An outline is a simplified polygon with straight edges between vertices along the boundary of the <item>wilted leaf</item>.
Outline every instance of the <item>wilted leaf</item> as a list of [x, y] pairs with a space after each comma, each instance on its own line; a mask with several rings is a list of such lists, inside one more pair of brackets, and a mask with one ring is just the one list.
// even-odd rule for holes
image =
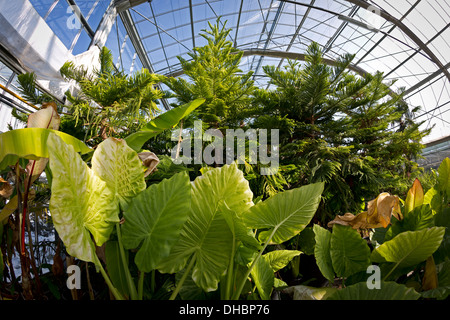
[[145, 151], [147, 152], [142, 152], [138, 153], [138, 155], [144, 166], [148, 168], [145, 173], [145, 177], [146, 177], [154, 171], [159, 163], [159, 158], [152, 152], [151, 152]]
[[334, 224], [338, 224], [346, 226], [352, 226], [353, 229], [362, 229], [386, 227], [390, 224], [391, 216], [394, 215], [398, 220], [402, 220], [398, 196], [394, 196], [387, 193], [381, 193], [376, 199], [369, 201], [367, 211], [361, 213], [356, 216], [350, 213], [347, 213], [343, 216], [337, 216], [334, 220], [329, 222], [328, 225], [330, 227]]
[[387, 241], [393, 238], [397, 235], [405, 231], [416, 231], [435, 226], [434, 218], [430, 205], [421, 205], [416, 207], [406, 215], [404, 219], [400, 221], [396, 220], [388, 230], [386, 231], [384, 241]]
[[17, 209], [18, 205], [18, 197], [16, 194], [2, 209], [0, 213], [0, 222], [1, 224], [3, 220], [7, 218]]
[[44, 103], [41, 109], [29, 115], [27, 125], [28, 128], [43, 128], [57, 130], [59, 129], [60, 121], [60, 117], [57, 112], [55, 103]]
[[12, 186], [5, 180], [1, 177], [0, 178], [0, 196], [7, 199], [11, 196], [14, 190], [13, 186]]
[[[27, 128], [42, 128], [47, 129], [58, 130], [60, 123], [60, 117], [57, 112], [55, 103], [43, 103], [42, 107], [43, 108], [29, 115], [28, 119]], [[26, 166], [27, 176], [25, 180], [25, 186], [30, 186], [41, 175], [48, 163], [48, 158], [41, 158], [37, 160], [30, 160]]]

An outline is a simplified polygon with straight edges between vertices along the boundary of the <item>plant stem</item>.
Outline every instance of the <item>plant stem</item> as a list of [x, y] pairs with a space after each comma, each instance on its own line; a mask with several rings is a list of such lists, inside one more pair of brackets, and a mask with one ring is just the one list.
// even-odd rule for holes
[[400, 263], [401, 262], [397, 262], [395, 266], [394, 264], [394, 266], [383, 279], [383, 281], [386, 281], [387, 279], [398, 266]]
[[130, 296], [131, 300], [137, 300], [138, 298], [138, 294], [134, 283], [132, 278], [127, 264], [127, 260], [125, 258], [125, 254], [124, 249], [122, 244], [121, 233], [119, 223], [116, 223], [116, 229], [117, 233], [118, 241], [120, 256], [124, 270], [127, 282], [128, 287], [130, 292]]
[[156, 280], [155, 281], [156, 277], [156, 270], [152, 270], [151, 275], [151, 283], [150, 283], [152, 295], [155, 292]]
[[113, 295], [116, 299], [117, 300], [124, 300], [123, 296], [119, 293], [119, 291], [115, 288], [107, 274], [102, 265], [98, 257], [94, 253], [95, 263], [99, 268], [101, 273]]
[[185, 271], [182, 277], [176, 287], [174, 291], [170, 297], [169, 300], [173, 300], [175, 299], [184, 283], [184, 282], [189, 274], [193, 266], [195, 261], [195, 257], [192, 257], [190, 262]]
[[231, 297], [231, 291], [233, 283], [234, 273], [234, 264], [235, 248], [236, 242], [233, 234], [232, 249], [231, 256], [229, 265], [227, 273], [227, 281], [225, 295], [224, 300], [229, 300]]
[[144, 282], [145, 272], [141, 271], [140, 270], [138, 285], [138, 298], [139, 300], [143, 300], [143, 292]]
[[238, 300], [246, 281], [259, 258], [261, 257], [267, 246], [271, 241], [274, 235], [277, 230], [277, 227], [275, 227], [269, 237], [265, 243], [263, 248], [262, 248], [258, 254], [258, 255], [254, 260], [250, 267], [241, 281], [240, 285], [239, 285], [237, 290], [234, 294], [232, 299], [234, 300]]

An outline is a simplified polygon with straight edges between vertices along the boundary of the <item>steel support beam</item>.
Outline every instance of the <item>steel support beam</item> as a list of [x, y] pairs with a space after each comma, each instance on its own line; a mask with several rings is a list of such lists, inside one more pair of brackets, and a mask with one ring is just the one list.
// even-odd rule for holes
[[[284, 7], [285, 3], [284, 2], [280, 4], [279, 5], [276, 14], [272, 23], [272, 25], [265, 42], [263, 50], [266, 50], [268, 47], [276, 27], [281, 15], [282, 11]], [[255, 75], [257, 74], [261, 66], [263, 57], [262, 54], [258, 62], [257, 66], [255, 70]]]
[[241, 0], [240, 8], [239, 10], [237, 23], [235, 35], [234, 42], [234, 46], [236, 49], [237, 45], [237, 39], [238, 33], [240, 22], [242, 10], [244, 0]]
[[119, 13], [123, 11], [127, 10], [140, 4], [147, 2], [149, 0], [113, 0], [114, 2], [114, 7], [116, 8]]
[[[196, 46], [195, 43], [195, 39], [194, 24], [193, 13], [192, 0], [189, 0], [190, 19], [191, 29], [192, 38], [193, 48], [197, 47]], [[156, 22], [156, 19], [155, 20]]]
[[[330, 50], [334, 43], [341, 34], [344, 29], [348, 24], [347, 20], [346, 22], [345, 20], [339, 27], [334, 34], [328, 41], [325, 45], [323, 51], [324, 55], [325, 54]], [[354, 6], [351, 10], [349, 14], [349, 17], [353, 18], [357, 12], [359, 8], [358, 6]]]
[[[410, 60], [417, 54], [419, 53], [421, 49], [419, 48], [406, 59], [396, 67], [393, 69], [389, 71], [389, 73], [384, 76], [386, 78], [394, 72], [401, 67]], [[450, 23], [449, 23], [439, 32], [428, 41], [427, 42], [426, 44], [427, 46], [432, 42], [450, 27]]]
[[76, 16], [80, 21], [83, 27], [84, 28], [91, 39], [93, 38], [95, 33], [92, 29], [76, 3], [75, 2], [74, 0], [67, 0], [67, 3], [70, 5]]
[[404, 92], [404, 96], [406, 96], [411, 93], [420, 88], [427, 83], [431, 81], [443, 73], [444, 73], [444, 70], [447, 70], [447, 72], [450, 68], [450, 62], [449, 62], [442, 68], [438, 70], [432, 74], [408, 89]]
[[[301, 61], [305, 61], [306, 57], [306, 54], [291, 52], [282, 51], [276, 50], [267, 50], [255, 48], [251, 49], [242, 50], [244, 56], [264, 56], [277, 58], [297, 60]], [[349, 65], [348, 69], [362, 76], [368, 75], [367, 71], [355, 65]], [[338, 62], [334, 60], [326, 58], [323, 58], [322, 61], [326, 64], [332, 66], [337, 66]], [[165, 75], [171, 77], [176, 77], [185, 73], [181, 68], [180, 70], [175, 71]]]
[[[358, 64], [363, 60], [376, 48], [377, 48], [380, 43], [385, 40], [388, 36], [397, 26], [394, 24], [383, 36], [377, 43], [373, 46], [361, 57], [357, 63]], [[410, 8], [401, 18], [399, 21], [401, 21], [405, 19], [415, 8], [420, 2], [422, 0], [417, 0]]]
[[[381, 9], [380, 9], [379, 13], [381, 17], [397, 26], [400, 30], [412, 40], [423, 52], [427, 54], [430, 58], [446, 76], [450, 82], [450, 72], [448, 71], [440, 60], [428, 46], [412, 31], [401, 21], [392, 16], [387, 12]], [[346, 0], [346, 1], [363, 8], [363, 9], [370, 10], [371, 7], [374, 7], [366, 1], [360, 0]]]

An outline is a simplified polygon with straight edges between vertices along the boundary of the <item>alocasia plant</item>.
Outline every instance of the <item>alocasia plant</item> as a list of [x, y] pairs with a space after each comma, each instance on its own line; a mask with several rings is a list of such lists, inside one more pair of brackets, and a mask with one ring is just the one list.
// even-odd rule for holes
[[66, 246], [68, 253], [82, 260], [97, 263], [94, 244], [91, 237], [91, 233], [97, 246], [101, 246], [108, 240], [115, 223], [119, 221], [118, 202], [115, 195], [103, 180], [94, 173], [75, 151], [73, 147], [65, 143], [57, 135], [50, 135], [47, 143], [49, 150], [50, 167], [53, 174], [52, 189], [52, 194], [50, 202], [50, 209], [56, 230]]

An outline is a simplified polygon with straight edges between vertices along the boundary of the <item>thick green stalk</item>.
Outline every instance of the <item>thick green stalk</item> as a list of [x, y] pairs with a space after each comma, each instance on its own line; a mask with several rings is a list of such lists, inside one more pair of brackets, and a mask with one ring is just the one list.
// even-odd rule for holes
[[233, 296], [232, 300], [238, 300], [246, 281], [259, 258], [261, 257], [267, 246], [271, 241], [274, 235], [277, 230], [276, 226], [274, 229], [267, 240], [264, 246], [260, 251], [257, 256], [253, 261], [253, 262], [250, 267], [247, 271], [236, 291]]
[[227, 278], [226, 289], [225, 293], [224, 300], [229, 300], [231, 297], [231, 292], [233, 284], [234, 276], [234, 264], [235, 248], [236, 242], [233, 234], [232, 249], [231, 256], [229, 266], [227, 272]]
[[383, 279], [383, 281], [386, 281], [388, 278], [399, 265], [400, 263], [400, 261], [396, 263], [393, 267]]
[[98, 255], [94, 255], [95, 260], [95, 264], [99, 267], [101, 273], [111, 292], [116, 299], [117, 300], [124, 300], [123, 296], [121, 295], [119, 291], [115, 288], [106, 272], [103, 267], [100, 261], [97, 256]]
[[140, 270], [138, 285], [138, 298], [139, 300], [143, 300], [143, 292], [144, 282], [145, 272], [141, 271]]
[[176, 287], [169, 299], [169, 300], [173, 300], [175, 299], [184, 283], [184, 282], [189, 274], [193, 266], [195, 261], [195, 257], [192, 257], [190, 262], [186, 269], [182, 277]]
[[138, 294], [134, 283], [129, 270], [125, 256], [124, 248], [123, 248], [121, 236], [121, 232], [120, 227], [118, 222], [116, 225], [116, 228], [120, 255], [120, 259], [122, 262], [126, 278], [128, 287], [130, 292], [130, 296], [131, 300], [138, 300]]
[[155, 292], [156, 280], [156, 270], [152, 270], [151, 275], [151, 281], [150, 286], [152, 294]]

